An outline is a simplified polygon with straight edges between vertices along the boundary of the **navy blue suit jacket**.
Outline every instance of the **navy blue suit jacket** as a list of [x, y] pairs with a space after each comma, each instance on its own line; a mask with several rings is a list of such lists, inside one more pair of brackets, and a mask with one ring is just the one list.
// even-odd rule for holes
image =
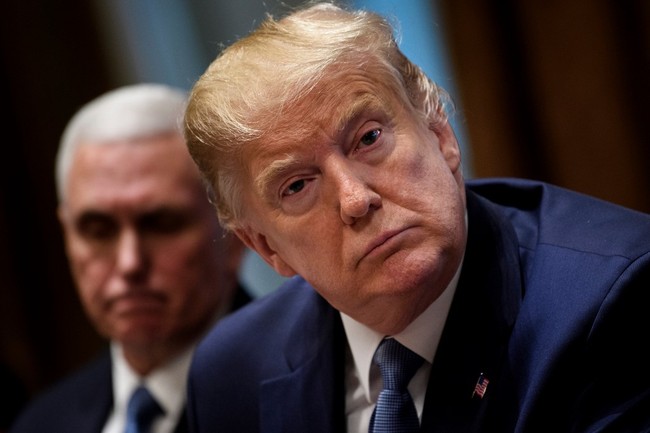
[[[635, 432], [650, 431], [650, 358], [645, 347], [650, 339], [647, 308], [650, 304], [650, 216], [541, 183], [509, 179], [473, 181], [467, 183], [469, 234], [463, 270], [432, 368], [426, 397], [421, 431], [443, 433], [482, 432], [496, 433]], [[298, 276], [272, 294], [244, 308], [215, 327], [196, 352], [190, 373], [188, 411], [191, 429], [196, 433], [345, 432], [344, 368], [346, 341], [339, 314]], [[490, 380], [483, 397], [472, 395], [480, 373]]]
[[[110, 352], [107, 350], [95, 360], [40, 395], [24, 410], [11, 428], [9, 433], [100, 433], [105, 425], [113, 405], [112, 369]], [[233, 305], [233, 310], [249, 302], [250, 297], [241, 286], [236, 293]], [[189, 431], [185, 411], [173, 433], [185, 433]]]

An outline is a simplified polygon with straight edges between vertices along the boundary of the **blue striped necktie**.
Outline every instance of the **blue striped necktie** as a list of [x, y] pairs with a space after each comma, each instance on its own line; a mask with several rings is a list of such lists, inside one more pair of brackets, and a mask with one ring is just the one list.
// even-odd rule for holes
[[407, 387], [413, 376], [423, 362], [422, 358], [395, 340], [391, 338], [382, 341], [374, 355], [373, 362], [379, 366], [384, 384], [383, 388], [379, 395], [370, 423], [369, 433], [413, 433], [419, 431], [419, 421], [416, 409]]
[[163, 410], [150, 393], [145, 386], [140, 386], [133, 393], [129, 401], [127, 409], [127, 419], [125, 433], [149, 433], [151, 425], [157, 416], [164, 414]]

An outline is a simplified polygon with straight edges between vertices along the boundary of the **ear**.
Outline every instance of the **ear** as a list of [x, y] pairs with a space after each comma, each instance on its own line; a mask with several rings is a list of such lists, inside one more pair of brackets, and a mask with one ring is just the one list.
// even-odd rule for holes
[[437, 136], [439, 143], [440, 150], [447, 164], [451, 171], [456, 177], [460, 176], [462, 169], [460, 148], [456, 137], [451, 126], [448, 121], [441, 124], [431, 125], [430, 128]]
[[246, 246], [259, 254], [276, 272], [285, 277], [291, 277], [297, 273], [277, 252], [272, 249], [267, 241], [266, 236], [256, 231], [249, 226], [245, 227], [239, 227], [234, 229], [235, 234], [239, 237]]

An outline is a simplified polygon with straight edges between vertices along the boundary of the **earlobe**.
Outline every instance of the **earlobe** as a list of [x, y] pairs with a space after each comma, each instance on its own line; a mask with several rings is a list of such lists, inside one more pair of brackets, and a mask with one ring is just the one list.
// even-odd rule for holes
[[277, 273], [285, 277], [290, 277], [296, 275], [296, 273], [291, 266], [287, 264], [277, 252], [271, 248], [265, 236], [249, 227], [240, 228], [242, 227], [233, 229], [235, 233], [247, 247], [255, 251], [268, 264], [275, 269]]

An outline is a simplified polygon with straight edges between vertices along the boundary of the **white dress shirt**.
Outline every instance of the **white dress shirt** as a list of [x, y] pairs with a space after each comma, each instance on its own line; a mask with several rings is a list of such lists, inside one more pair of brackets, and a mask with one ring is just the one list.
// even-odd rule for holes
[[[346, 386], [346, 416], [348, 433], [367, 433], [376, 402], [383, 385], [379, 368], [371, 362], [379, 343], [386, 337], [341, 312], [343, 323], [349, 344], [349, 349], [346, 360], [345, 382]], [[416, 373], [409, 384], [408, 389], [414, 402], [420, 420], [421, 420], [427, 386], [431, 367], [458, 282], [462, 263], [454, 277], [441, 295], [401, 333], [391, 336], [408, 348], [422, 357], [425, 361]]]
[[125, 428], [127, 407], [131, 395], [138, 386], [145, 385], [166, 414], [157, 418], [152, 425], [151, 433], [172, 433], [178, 424], [185, 405], [187, 378], [194, 349], [193, 345], [184, 352], [160, 368], [153, 371], [145, 378], [140, 377], [128, 364], [123, 355], [122, 348], [114, 342], [111, 346], [114, 405], [102, 432], [107, 433], [123, 433]]

